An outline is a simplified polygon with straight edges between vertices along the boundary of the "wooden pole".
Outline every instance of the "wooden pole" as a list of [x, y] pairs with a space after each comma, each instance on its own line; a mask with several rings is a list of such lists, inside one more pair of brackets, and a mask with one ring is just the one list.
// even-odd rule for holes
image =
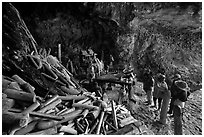
[[58, 58], [61, 63], [61, 44], [58, 44]]
[[40, 110], [39, 110], [36, 112], [44, 113], [48, 110], [54, 108], [63, 101], [61, 99], [57, 99], [59, 100], [56, 100], [44, 107]]
[[113, 120], [115, 128], [118, 130], [118, 124], [116, 116], [116, 112], [114, 106], [114, 101], [112, 99], [111, 103], [112, 111]]
[[104, 119], [105, 111], [102, 110], [100, 119], [97, 129], [96, 134], [100, 134], [100, 132], [103, 120]]

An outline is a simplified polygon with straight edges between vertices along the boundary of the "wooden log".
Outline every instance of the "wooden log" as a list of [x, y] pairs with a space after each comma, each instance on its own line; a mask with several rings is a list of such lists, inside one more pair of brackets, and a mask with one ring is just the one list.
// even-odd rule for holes
[[89, 132], [90, 135], [94, 130], [98, 124], [99, 122], [99, 120], [97, 118], [96, 121], [92, 127], [91, 128]]
[[67, 107], [65, 108], [55, 114], [59, 116], [60, 115], [69, 109]]
[[100, 106], [105, 109], [106, 107], [107, 109], [107, 105], [108, 106], [106, 102], [99, 99], [99, 100], [96, 101], [98, 102], [102, 105]]
[[49, 56], [51, 52], [51, 48], [49, 48], [47, 54], [47, 56]]
[[61, 99], [57, 99], [57, 100], [51, 103], [39, 110], [36, 112], [44, 113], [48, 110], [49, 110], [56, 107], [56, 106], [62, 102], [62, 100]]
[[12, 89], [18, 90], [22, 90], [17, 82], [13, 81], [15, 82], [11, 82], [7, 88]]
[[58, 78], [61, 82], [66, 84], [67, 86], [70, 85], [69, 83], [65, 78], [62, 73], [57, 70], [58, 69], [51, 67], [54, 69], [52, 69], [58, 77]]
[[106, 124], [116, 131], [118, 131], [118, 129], [116, 129], [113, 125], [106, 121], [105, 122]]
[[114, 125], [116, 128], [117, 130], [118, 128], [118, 124], [116, 115], [116, 111], [114, 105], [114, 101], [113, 100], [111, 101], [112, 113]]
[[49, 75], [45, 74], [46, 73], [41, 73], [42, 77], [43, 76], [50, 81], [55, 82], [57, 79], [54, 78]]
[[6, 89], [7, 89], [11, 82], [12, 81], [2, 78], [2, 92]]
[[61, 71], [62, 71], [66, 79], [69, 83], [69, 84], [75, 88], [77, 88], [77, 86], [76, 86], [74, 82], [73, 84], [73, 82], [70, 75], [67, 73], [66, 69], [62, 69]]
[[77, 100], [82, 100], [86, 98], [88, 98], [84, 95], [77, 95], [79, 96], [75, 95], [69, 95], [67, 96], [59, 96], [58, 99], [60, 99], [64, 101], [74, 100], [79, 101]]
[[20, 77], [17, 75], [13, 75], [12, 77], [21, 87], [24, 91], [29, 92], [35, 95], [35, 91], [34, 93], [35, 88], [30, 85], [30, 84], [25, 81]]
[[106, 135], [107, 134], [105, 128], [105, 121], [107, 120], [108, 116], [108, 114], [105, 114], [104, 117], [101, 128], [102, 128], [103, 134]]
[[30, 116], [33, 116], [47, 119], [54, 120], [58, 120], [56, 121], [64, 119], [62, 116], [60, 116], [48, 114], [37, 112], [32, 112], [31, 111]]
[[68, 109], [59, 115], [61, 115], [62, 116], [76, 110], [75, 108], [71, 108], [69, 109]]
[[35, 129], [38, 122], [38, 120], [36, 120], [31, 122], [28, 124], [28, 125], [20, 129], [13, 134], [15, 135], [24, 135], [30, 132]]
[[40, 131], [26, 134], [27, 135], [52, 135], [57, 133], [57, 128], [55, 125], [54, 127]]
[[7, 111], [15, 105], [15, 100], [14, 99], [4, 98], [3, 97], [2, 104], [2, 112], [6, 112]]
[[76, 110], [64, 115], [63, 116], [64, 119], [60, 121], [55, 121], [49, 122], [51, 121], [45, 121], [39, 125], [39, 128], [43, 128], [43, 126], [47, 128], [51, 128], [58, 125], [63, 123], [74, 119], [80, 115], [82, 111], [83, 110], [80, 109]]
[[3, 124], [5, 128], [6, 127], [12, 130], [17, 129], [15, 128], [23, 127], [27, 125], [29, 120], [29, 116], [28, 114], [26, 115], [21, 113], [17, 113], [8, 112], [4, 113], [2, 115], [2, 126]]
[[59, 87], [61, 88], [61, 90], [69, 94], [74, 95], [78, 95], [80, 93], [77, 89], [71, 88], [73, 89], [69, 88], [68, 88], [64, 86]]
[[40, 103], [38, 102], [36, 102], [34, 103], [23, 111], [20, 113], [25, 114], [27, 114], [31, 112], [37, 108], [39, 105], [40, 107]]
[[13, 108], [11, 108], [7, 111], [16, 113], [20, 113], [24, 110]]
[[86, 98], [84, 99], [79, 101], [76, 103], [87, 104], [91, 104], [91, 99], [90, 98]]
[[103, 135], [107, 135], [107, 133], [105, 129], [105, 125], [104, 127], [103, 123], [101, 128], [102, 128]]
[[26, 84], [22, 84], [21, 87], [24, 91], [31, 93], [34, 95], [35, 95], [35, 91], [34, 93], [35, 88], [30, 85], [29, 83], [24, 83]]
[[45, 107], [46, 106], [52, 102], [58, 99], [59, 96], [58, 95], [54, 95], [54, 96], [47, 100], [46, 99], [46, 103], [45, 101], [41, 106], [41, 108]]
[[30, 55], [26, 56], [28, 57], [28, 61], [30, 62], [30, 66], [31, 65], [37, 69], [39, 69], [39, 64], [37, 64], [33, 57]]
[[56, 125], [57, 121], [51, 120], [40, 120], [36, 126], [36, 127], [38, 130], [42, 130], [50, 128]]
[[75, 130], [75, 129], [68, 126], [62, 126], [59, 131], [61, 132], [65, 132], [73, 135], [77, 135], [77, 130]]
[[43, 65], [45, 68], [45, 73], [52, 77], [53, 79], [57, 80], [59, 78], [57, 76], [52, 70], [47, 63], [44, 63]]
[[[2, 81], [3, 79], [13, 82], [16, 81], [11, 78], [3, 75], [2, 75]], [[3, 83], [2, 82], [2, 84], [3, 84]]]
[[83, 108], [90, 109], [88, 110], [95, 109], [99, 109], [99, 107], [91, 105], [79, 103], [73, 103], [72, 107]]
[[89, 112], [89, 109], [85, 109], [82, 114], [82, 117], [85, 118]]
[[90, 116], [94, 118], [92, 119], [96, 119], [99, 115], [101, 110], [100, 106], [99, 109], [96, 109], [90, 112], [88, 115], [92, 115]]
[[57, 133], [52, 135], [64, 135], [66, 133], [64, 132], [61, 132]]
[[79, 117], [79, 115], [83, 110], [82, 109], [78, 109], [76, 110], [64, 115], [62, 115], [64, 118], [65, 119], [61, 121], [68, 121], [73, 119], [77, 117], [78, 115]]
[[60, 63], [61, 61], [61, 44], [58, 44], [58, 57]]
[[104, 118], [105, 112], [103, 111], [102, 110], [99, 122], [97, 129], [96, 134], [100, 134], [100, 132], [102, 124]]
[[[43, 118], [51, 120], [57, 120], [58, 121], [64, 119], [64, 117], [57, 115], [55, 115], [43, 113], [32, 111], [34, 112], [31, 112], [29, 113], [30, 117], [36, 117]], [[8, 110], [9, 112], [20, 113], [23, 111], [19, 109], [17, 109], [12, 108]]]
[[22, 91], [11, 89], [6, 89], [5, 91], [4, 89], [4, 93], [9, 97], [7, 98], [10, 98], [23, 101], [30, 102], [35, 102], [36, 100], [36, 96], [30, 93], [27, 93]]
[[4, 93], [2, 93], [2, 99], [6, 99], [7, 97], [8, 96]]
[[109, 135], [115, 131], [113, 130], [110, 130], [106, 131], [106, 134]]

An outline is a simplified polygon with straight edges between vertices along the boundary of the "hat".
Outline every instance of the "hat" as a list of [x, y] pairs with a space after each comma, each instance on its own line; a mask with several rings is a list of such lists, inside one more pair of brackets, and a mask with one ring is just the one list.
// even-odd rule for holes
[[179, 74], [175, 74], [173, 78], [174, 79], [181, 79], [181, 75]]
[[188, 85], [185, 81], [179, 80], [175, 82], [175, 84], [178, 88], [182, 90], [187, 91], [191, 88], [188, 87]]

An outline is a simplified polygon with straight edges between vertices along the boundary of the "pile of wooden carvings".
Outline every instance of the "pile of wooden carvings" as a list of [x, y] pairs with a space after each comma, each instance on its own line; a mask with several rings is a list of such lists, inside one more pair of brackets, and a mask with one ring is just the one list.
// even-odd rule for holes
[[33, 135], [68, 134], [74, 135], [81, 134], [111, 134], [120, 130], [123, 126], [128, 124], [134, 122], [134, 121], [129, 112], [125, 107], [119, 105], [115, 105], [115, 102], [108, 99], [108, 97], [104, 95], [102, 98], [96, 97], [94, 93], [89, 92], [85, 89], [80, 86], [77, 82], [72, 79], [72, 74], [65, 68], [59, 63], [57, 59], [50, 55], [46, 56], [46, 60], [39, 57], [41, 56], [31, 56], [30, 54], [29, 58], [34, 67], [40, 71], [45, 70], [40, 74], [49, 80], [58, 83], [58, 92], [50, 92], [45, 96], [39, 96], [35, 94], [35, 87], [30, 84], [17, 75], [13, 75], [12, 77], [2, 76], [2, 120], [3, 134], [20, 135], [29, 134]]
[[14, 74], [13, 78], [3, 77], [2, 81], [3, 85], [3, 90], [2, 97], [3, 101], [2, 114], [3, 130], [8, 132], [6, 134], [22, 135], [24, 134], [39, 135], [62, 134], [102, 134], [106, 135], [117, 131], [124, 126], [135, 121], [131, 116], [128, 110], [124, 107], [120, 105], [115, 105], [115, 101], [111, 101], [105, 96], [100, 99], [93, 94], [89, 92], [85, 92], [77, 95], [71, 94], [64, 96], [55, 95], [49, 96], [45, 99], [35, 95], [33, 87], [18, 76]]

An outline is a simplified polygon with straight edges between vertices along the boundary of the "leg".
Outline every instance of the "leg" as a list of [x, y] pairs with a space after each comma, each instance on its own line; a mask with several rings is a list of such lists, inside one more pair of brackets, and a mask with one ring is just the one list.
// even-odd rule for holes
[[161, 108], [162, 100], [162, 98], [158, 98], [158, 110], [162, 109]]
[[157, 98], [155, 97], [153, 97], [154, 107], [157, 107]]
[[146, 91], [147, 97], [147, 103], [150, 104], [150, 90], [148, 90]]
[[167, 98], [167, 97], [163, 99], [160, 113], [160, 121], [162, 124], [166, 124], [167, 113], [168, 107], [170, 100], [170, 98]]
[[151, 105], [152, 101], [152, 93], [153, 91], [151, 89], [147, 91], [147, 96], [148, 104]]
[[174, 106], [173, 110], [174, 118], [174, 135], [182, 135], [182, 113], [181, 110], [182, 112], [181, 108], [175, 105]]
[[174, 104], [175, 99], [173, 98], [171, 98], [170, 107], [168, 113], [168, 114], [172, 114], [173, 110]]

